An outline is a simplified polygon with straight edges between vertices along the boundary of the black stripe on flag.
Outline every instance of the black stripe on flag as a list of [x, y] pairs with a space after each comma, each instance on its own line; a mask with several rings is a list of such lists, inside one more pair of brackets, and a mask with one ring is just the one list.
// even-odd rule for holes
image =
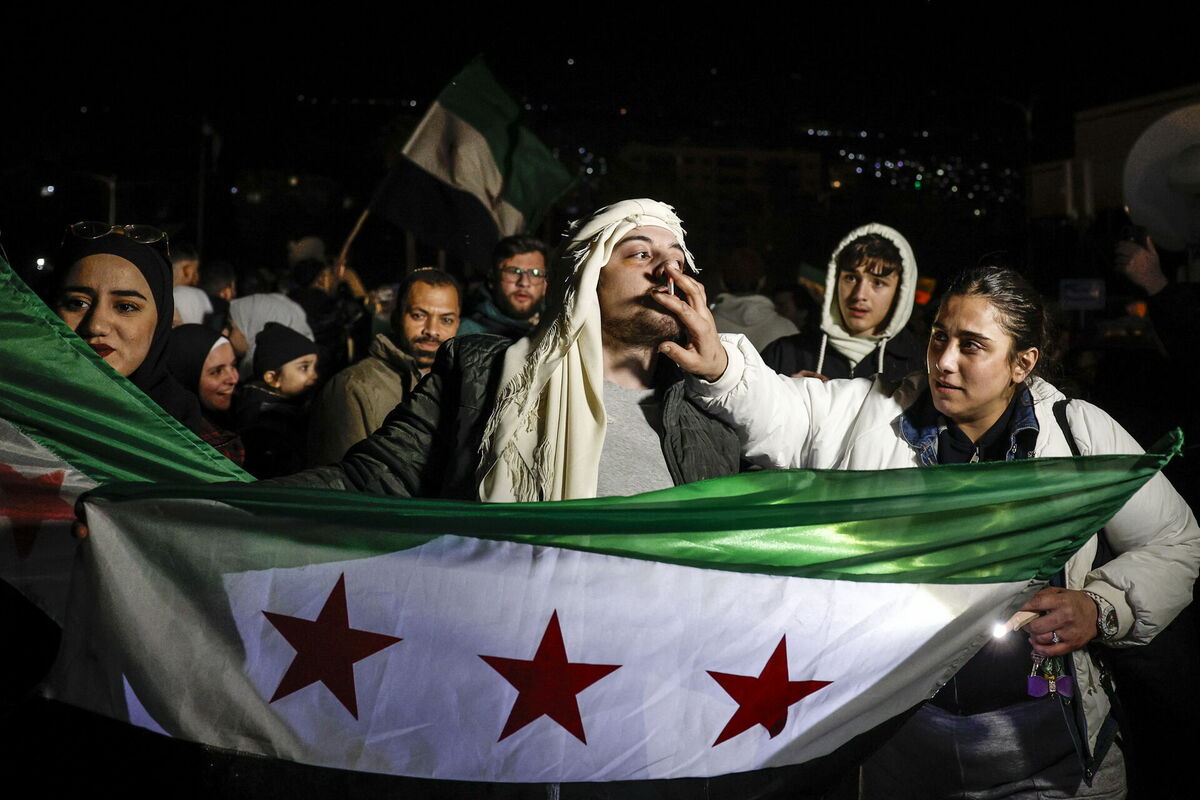
[[490, 267], [491, 252], [499, 239], [499, 231], [493, 218], [475, 195], [450, 186], [418, 166], [406, 157], [401, 157], [377, 190], [371, 202], [371, 210], [398, 226], [411, 232], [424, 243], [444, 250], [485, 273]]

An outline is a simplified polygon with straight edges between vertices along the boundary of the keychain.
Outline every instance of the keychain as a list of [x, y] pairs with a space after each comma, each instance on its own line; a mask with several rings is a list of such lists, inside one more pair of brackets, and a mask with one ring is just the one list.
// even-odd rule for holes
[[1046, 657], [1037, 653], [1032, 653], [1032, 667], [1027, 682], [1029, 696], [1040, 697], [1050, 694], [1059, 694], [1068, 699], [1073, 696], [1073, 678], [1065, 673], [1065, 664], [1062, 656]]

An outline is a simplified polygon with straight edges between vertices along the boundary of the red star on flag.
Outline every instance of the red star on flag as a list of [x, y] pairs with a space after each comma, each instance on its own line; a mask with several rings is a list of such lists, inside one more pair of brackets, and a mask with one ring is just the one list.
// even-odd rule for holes
[[533, 659], [528, 661], [483, 655], [479, 656], [508, 681], [519, 693], [498, 741], [501, 741], [543, 715], [548, 716], [586, 745], [586, 739], [576, 695], [622, 665], [609, 665], [573, 663], [568, 661], [556, 610], [552, 615]]
[[6, 517], [11, 521], [17, 556], [25, 559], [31, 551], [39, 528], [45, 522], [74, 520], [73, 505], [60, 497], [65, 474], [65, 470], [56, 470], [28, 479], [7, 464], [0, 463], [0, 516]]
[[274, 702], [318, 681], [322, 682], [356, 720], [358, 715], [353, 669], [355, 663], [403, 639], [349, 627], [344, 572], [329, 596], [315, 621], [264, 611], [264, 615], [297, 652], [270, 701]]
[[713, 747], [759, 724], [764, 726], [772, 739], [784, 730], [790, 706], [810, 694], [830, 684], [830, 681], [789, 681], [785, 634], [757, 678], [712, 671], [707, 671], [740, 706], [727, 723], [714, 743]]

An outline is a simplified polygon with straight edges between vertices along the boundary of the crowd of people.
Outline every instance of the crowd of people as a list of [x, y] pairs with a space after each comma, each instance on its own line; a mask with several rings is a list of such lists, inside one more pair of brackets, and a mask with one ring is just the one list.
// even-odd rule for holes
[[[496, 501], [545, 501], [639, 493], [755, 468], [882, 469], [1142, 451], [1119, 422], [1091, 403], [1068, 398], [1051, 383], [1060, 343], [1049, 306], [1015, 269], [983, 262], [951, 279], [929, 320], [916, 313], [917, 259], [906, 237], [887, 225], [867, 224], [850, 232], [834, 249], [823, 287], [812, 286], [810, 313], [798, 317], [766, 296], [763, 259], [752, 251], [738, 251], [721, 267], [723, 289], [711, 305], [674, 210], [653, 200], [629, 200], [601, 209], [572, 225], [555, 254], [527, 234], [500, 240], [483, 283], [468, 292], [454, 275], [432, 268], [413, 270], [396, 283], [368, 293], [350, 268], [326, 260], [322, 243], [309, 237], [291, 244], [286, 282], [247, 295], [236, 271], [143, 226], [72, 225], [64, 242], [52, 308], [101, 358], [217, 451], [271, 483], [396, 495]], [[1013, 637], [1028, 637], [1025, 649], [988, 646], [863, 763], [860, 786], [867, 797], [1124, 797], [1129, 744], [1118, 733], [1099, 650], [1150, 643], [1190, 603], [1200, 558], [1200, 530], [1184, 498], [1159, 474], [1024, 607], [1039, 616]], [[1196, 344], [1182, 286], [1166, 281], [1151, 242], [1123, 244], [1114, 257], [1150, 297], [1164, 352], [1184, 364]], [[1031, 649], [1034, 671], [1075, 680], [1079, 701], [1029, 696]], [[786, 772], [743, 777], [746, 796], [811, 791], [787, 786]], [[1194, 626], [1173, 659], [1190, 665], [1198, 648]], [[1131, 765], [1146, 775], [1157, 767], [1148, 759]], [[1193, 708], [1190, 689], [1179, 709]]]
[[81, 223], [70, 226], [58, 258], [63, 267], [48, 303], [107, 363], [154, 399], [163, 410], [258, 479], [288, 475], [306, 467], [338, 462], [350, 447], [378, 428], [430, 369], [441, 345], [461, 333], [491, 333], [512, 340], [528, 334], [537, 320], [547, 288], [546, 248], [537, 238], [518, 234], [499, 241], [487, 280], [476, 287], [464, 315], [465, 290], [456, 277], [438, 268], [421, 268], [368, 295], [352, 270], [336, 269], [325, 260], [323, 242], [311, 236], [290, 244], [288, 268], [267, 281], [254, 275], [260, 292], [239, 295], [238, 274], [229, 262], [202, 262], [195, 249], [185, 244], [169, 246], [165, 235], [149, 226]]

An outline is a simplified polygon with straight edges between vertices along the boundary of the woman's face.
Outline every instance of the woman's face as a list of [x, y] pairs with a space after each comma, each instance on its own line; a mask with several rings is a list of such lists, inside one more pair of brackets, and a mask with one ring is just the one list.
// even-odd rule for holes
[[972, 440], [977, 440], [1003, 414], [1018, 384], [1027, 378], [1037, 361], [1039, 351], [1035, 348], [1015, 353], [1013, 339], [1004, 329], [995, 308], [986, 298], [978, 296], [954, 296], [945, 302], [932, 328], [927, 353], [928, 382], [935, 409], [959, 426]]
[[226, 411], [230, 408], [233, 392], [238, 382], [239, 375], [236, 366], [234, 350], [229, 343], [224, 342], [210, 351], [202, 367], [198, 387], [201, 404], [206, 409], [216, 411]]
[[120, 374], [127, 377], [141, 366], [151, 346], [158, 318], [157, 307], [147, 281], [138, 269], [129, 261], [111, 254], [94, 254], [75, 262], [69, 270], [56, 304], [57, 314], [108, 363]]

